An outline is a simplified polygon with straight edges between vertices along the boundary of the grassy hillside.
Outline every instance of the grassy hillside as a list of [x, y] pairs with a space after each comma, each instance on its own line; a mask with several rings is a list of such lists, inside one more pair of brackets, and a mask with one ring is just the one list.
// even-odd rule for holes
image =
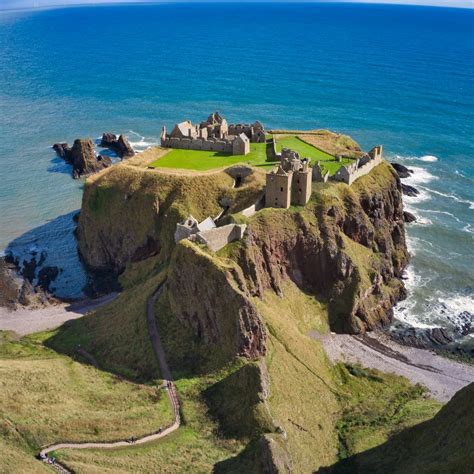
[[[456, 394], [432, 419], [403, 430], [380, 445], [371, 449], [365, 450], [326, 469], [322, 469], [320, 473], [351, 474], [355, 472], [368, 473], [390, 472], [396, 474], [402, 474], [414, 472], [426, 474], [471, 474], [474, 464], [474, 414], [472, 408], [472, 403], [474, 395], [474, 384], [472, 383]], [[385, 416], [390, 416], [392, 410], [389, 406]]]
[[14, 472], [42, 472], [40, 464], [34, 466], [30, 461], [42, 446], [60, 441], [111, 440], [121, 439], [148, 433], [172, 421], [171, 407], [165, 393], [155, 387], [133, 384], [59, 354], [45, 347], [43, 341], [52, 334], [45, 333], [18, 340], [4, 337], [0, 345], [0, 398], [2, 402], [0, 408], [0, 426], [3, 450], [0, 459], [0, 471], [8, 473], [16, 459], [26, 470]]

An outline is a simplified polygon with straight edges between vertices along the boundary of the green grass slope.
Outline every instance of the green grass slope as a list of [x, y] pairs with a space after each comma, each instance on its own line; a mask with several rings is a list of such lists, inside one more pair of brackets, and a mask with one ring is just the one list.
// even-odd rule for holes
[[321, 473], [347, 474], [358, 473], [378, 473], [389, 472], [395, 474], [415, 473], [446, 474], [471, 474], [474, 467], [474, 414], [473, 410], [474, 390], [474, 382], [460, 390], [437, 414], [434, 418], [407, 429], [401, 431], [381, 445], [360, 453], [334, 465], [330, 468], [322, 469]]
[[[1, 443], [4, 448], [0, 457], [0, 472], [42, 472], [42, 465], [29, 462], [42, 446], [62, 441], [104, 441], [122, 439], [149, 433], [172, 422], [172, 411], [165, 393], [157, 388], [130, 383], [50, 350], [42, 344], [51, 334], [45, 333], [17, 340], [5, 339], [0, 343], [0, 423]], [[12, 468], [17, 459], [20, 466], [25, 465], [24, 470]]]

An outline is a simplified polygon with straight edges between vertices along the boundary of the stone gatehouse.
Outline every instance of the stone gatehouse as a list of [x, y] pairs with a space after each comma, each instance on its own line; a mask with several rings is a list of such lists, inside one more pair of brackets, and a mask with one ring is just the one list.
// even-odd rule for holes
[[210, 114], [207, 120], [195, 125], [189, 120], [177, 123], [169, 134], [164, 126], [161, 135], [161, 146], [168, 148], [173, 148], [221, 152], [236, 155], [247, 155], [250, 151], [250, 143], [262, 143], [266, 141], [265, 131], [263, 125], [257, 121], [253, 124], [228, 124], [226, 120], [217, 112]]

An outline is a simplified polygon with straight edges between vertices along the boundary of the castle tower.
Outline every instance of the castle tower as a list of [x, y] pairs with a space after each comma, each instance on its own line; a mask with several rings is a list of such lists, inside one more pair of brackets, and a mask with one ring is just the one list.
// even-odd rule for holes
[[269, 207], [284, 208], [289, 208], [291, 201], [291, 195], [292, 171], [286, 171], [279, 165], [277, 169], [272, 171], [266, 175], [265, 207]]
[[295, 205], [305, 205], [309, 200], [311, 195], [312, 189], [312, 172], [309, 166], [309, 160], [310, 159], [306, 158], [301, 161], [302, 165], [300, 169], [293, 172], [292, 180], [291, 195], [291, 203]]

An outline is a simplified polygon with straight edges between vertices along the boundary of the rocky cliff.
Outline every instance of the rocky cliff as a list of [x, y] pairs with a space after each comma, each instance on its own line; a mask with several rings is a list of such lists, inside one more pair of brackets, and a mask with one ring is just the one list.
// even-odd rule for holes
[[242, 268], [251, 294], [261, 297], [267, 288], [282, 295], [282, 283], [289, 278], [303, 290], [328, 303], [330, 323], [334, 331], [358, 333], [389, 322], [392, 307], [396, 301], [404, 296], [404, 287], [400, 278], [408, 260], [405, 237], [400, 181], [389, 165], [383, 163], [371, 174], [359, 180], [351, 187], [341, 184], [317, 185], [309, 204], [304, 208], [291, 209], [287, 211], [267, 209], [255, 216], [249, 224], [248, 237], [242, 245], [234, 250], [232, 255]]
[[[94, 269], [121, 272], [127, 264], [158, 254], [163, 262], [170, 262], [170, 287], [176, 315], [205, 339], [216, 343], [225, 332], [218, 327], [227, 317], [238, 329], [243, 339], [228, 341], [237, 353], [252, 356], [263, 351], [264, 341], [255, 342], [263, 333], [250, 301], [251, 296], [261, 297], [268, 288], [282, 295], [282, 284], [289, 278], [302, 290], [328, 304], [330, 328], [340, 332], [359, 333], [389, 323], [393, 304], [405, 295], [401, 275], [408, 261], [405, 239], [401, 187], [398, 176], [389, 164], [383, 163], [351, 186], [333, 183], [315, 185], [313, 195], [307, 206], [287, 209], [264, 209], [245, 221], [248, 225], [246, 238], [223, 251], [233, 266], [226, 269], [219, 257], [209, 256], [206, 250], [197, 252], [197, 246], [180, 246], [171, 260], [175, 245], [172, 237], [176, 223], [191, 213], [199, 219], [218, 214], [222, 209], [219, 203], [225, 198], [231, 202], [230, 213], [240, 210], [257, 198], [262, 188], [261, 177], [251, 177], [238, 189], [232, 189], [233, 179], [226, 173], [194, 175], [167, 175], [121, 164], [87, 180], [78, 230], [79, 250], [88, 266]], [[253, 328], [259, 333], [252, 336]]]
[[178, 244], [171, 263], [168, 281], [170, 305], [173, 312], [184, 324], [191, 327], [195, 335], [205, 343], [218, 345], [228, 358], [236, 355], [254, 358], [265, 355], [266, 349], [266, 331], [265, 326], [250, 298], [242, 272], [236, 264], [225, 264], [216, 259], [189, 241], [183, 241]]
[[256, 172], [245, 178], [239, 189], [233, 188], [234, 180], [227, 172], [207, 174], [190, 173], [176, 174], [165, 174], [137, 166], [131, 166], [133, 158], [124, 163], [116, 165], [90, 178], [86, 181], [77, 233], [79, 251], [86, 265], [93, 270], [121, 273], [128, 263], [143, 260], [154, 255], [160, 254], [164, 260], [168, 259], [174, 246], [173, 237], [177, 222], [183, 221], [189, 214], [200, 220], [210, 216], [216, 217], [223, 209], [221, 203], [225, 202], [231, 213], [240, 210], [255, 202], [261, 192], [264, 174]]

